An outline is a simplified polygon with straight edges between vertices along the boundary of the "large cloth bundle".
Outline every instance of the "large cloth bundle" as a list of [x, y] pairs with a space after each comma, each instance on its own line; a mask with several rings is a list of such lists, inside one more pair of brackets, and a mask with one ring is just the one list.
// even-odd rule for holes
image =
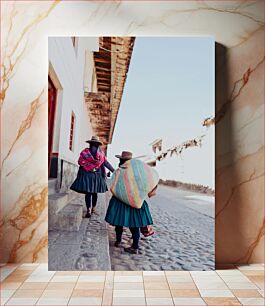
[[123, 202], [135, 208], [141, 208], [144, 201], [148, 196], [148, 193], [154, 189], [158, 183], [159, 177], [157, 171], [152, 168], [145, 163], [139, 160], [135, 159], [131, 159], [125, 163], [112, 174], [110, 189], [113, 195]]

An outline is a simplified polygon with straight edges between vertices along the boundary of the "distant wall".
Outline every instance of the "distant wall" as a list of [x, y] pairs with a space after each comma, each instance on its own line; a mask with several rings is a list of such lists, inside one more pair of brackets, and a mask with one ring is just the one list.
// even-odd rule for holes
[[160, 178], [159, 183], [159, 184], [171, 187], [178, 188], [183, 190], [187, 190], [195, 192], [203, 193], [204, 194], [213, 195], [215, 194], [214, 190], [213, 190], [206, 186], [195, 184], [190, 184], [172, 180], [161, 180]]

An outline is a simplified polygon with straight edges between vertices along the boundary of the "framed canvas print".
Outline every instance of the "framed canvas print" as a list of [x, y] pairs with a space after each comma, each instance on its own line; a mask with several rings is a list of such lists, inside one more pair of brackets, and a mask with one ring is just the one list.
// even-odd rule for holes
[[214, 270], [214, 212], [215, 208], [214, 193], [214, 98], [215, 83], [214, 58], [215, 43], [213, 37], [49, 37], [48, 120], [49, 230], [49, 270]]

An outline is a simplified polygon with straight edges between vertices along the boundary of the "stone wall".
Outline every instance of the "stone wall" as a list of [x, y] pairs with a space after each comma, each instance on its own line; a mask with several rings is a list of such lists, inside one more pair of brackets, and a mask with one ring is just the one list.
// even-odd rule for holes
[[71, 163], [62, 159], [58, 159], [58, 169], [57, 184], [56, 189], [61, 193], [65, 193], [70, 192], [70, 189], [69, 188], [75, 179], [79, 168], [79, 166]]

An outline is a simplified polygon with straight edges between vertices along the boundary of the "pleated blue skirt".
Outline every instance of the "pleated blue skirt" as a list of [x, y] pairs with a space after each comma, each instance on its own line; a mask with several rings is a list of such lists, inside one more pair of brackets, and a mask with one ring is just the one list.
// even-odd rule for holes
[[81, 167], [80, 166], [77, 176], [75, 180], [70, 187], [70, 189], [79, 193], [84, 193], [84, 194], [89, 192], [92, 193], [103, 193], [107, 191], [108, 190], [107, 185], [105, 180], [101, 174], [101, 172], [94, 172], [86, 171]]
[[105, 221], [112, 225], [118, 226], [133, 227], [141, 227], [153, 224], [153, 222], [149, 208], [148, 203], [145, 201], [140, 209], [134, 208], [128, 205], [116, 198], [116, 197], [112, 196], [106, 214]]

